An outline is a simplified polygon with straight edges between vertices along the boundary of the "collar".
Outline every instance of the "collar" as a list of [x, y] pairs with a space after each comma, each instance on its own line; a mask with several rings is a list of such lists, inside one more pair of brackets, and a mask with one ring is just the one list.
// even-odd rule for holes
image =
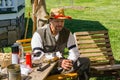
[[59, 32], [56, 36], [53, 35], [50, 28], [50, 24], [47, 25], [48, 33], [54, 37], [58, 37], [59, 36]]

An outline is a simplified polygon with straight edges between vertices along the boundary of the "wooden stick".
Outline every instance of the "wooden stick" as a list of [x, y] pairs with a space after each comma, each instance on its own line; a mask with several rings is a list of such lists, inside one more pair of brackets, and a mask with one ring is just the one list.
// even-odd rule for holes
[[33, 29], [32, 33], [34, 33], [37, 28], [37, 17], [35, 15], [35, 11], [38, 4], [38, 0], [34, 0], [33, 9], [34, 7], [33, 12]]
[[28, 16], [26, 26], [25, 32], [24, 39], [26, 39], [28, 28], [30, 15], [30, 11], [28, 14]]

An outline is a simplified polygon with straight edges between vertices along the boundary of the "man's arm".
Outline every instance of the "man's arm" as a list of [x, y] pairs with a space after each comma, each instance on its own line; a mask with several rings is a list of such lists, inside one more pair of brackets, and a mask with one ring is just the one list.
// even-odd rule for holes
[[33, 53], [34, 55], [35, 53], [36, 57], [38, 56], [42, 56], [44, 54], [43, 49], [42, 40], [40, 36], [36, 31], [33, 35], [31, 42], [31, 45]]
[[73, 61], [74, 63], [78, 58], [80, 55], [80, 53], [79, 53], [75, 43], [75, 39], [73, 35], [72, 34], [71, 32], [68, 39], [67, 47], [69, 50], [68, 58], [66, 59], [61, 59], [59, 60], [59, 64], [62, 68], [66, 70], [70, 70], [73, 65]]
[[72, 33], [70, 33], [68, 40], [67, 46], [69, 50], [69, 54], [68, 59], [69, 59], [75, 62], [78, 58], [80, 55], [80, 54], [76, 45], [74, 35], [73, 37]]

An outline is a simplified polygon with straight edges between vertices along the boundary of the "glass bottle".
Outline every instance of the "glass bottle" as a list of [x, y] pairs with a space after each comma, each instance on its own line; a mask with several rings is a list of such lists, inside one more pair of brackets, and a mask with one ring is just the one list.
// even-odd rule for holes
[[20, 62], [24, 62], [25, 60], [24, 58], [25, 54], [24, 56], [24, 51], [23, 47], [21, 43], [19, 43], [19, 50]]
[[12, 46], [12, 64], [19, 64], [19, 45], [16, 43], [15, 42]]

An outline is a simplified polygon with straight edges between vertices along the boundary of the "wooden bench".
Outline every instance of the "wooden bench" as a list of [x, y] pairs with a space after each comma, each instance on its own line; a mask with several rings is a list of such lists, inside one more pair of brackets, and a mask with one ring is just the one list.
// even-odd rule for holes
[[108, 31], [104, 30], [100, 31], [89, 31], [75, 32], [74, 35], [76, 40], [76, 44], [78, 48], [81, 55], [79, 56], [83, 57], [87, 57], [89, 58], [91, 62], [91, 66], [90, 67], [91, 71], [90, 75], [93, 76], [115, 76], [116, 78], [117, 80], [117, 78], [120, 74], [119, 73], [120, 68], [120, 64], [115, 64], [115, 59], [114, 59], [111, 47], [109, 38]]
[[23, 47], [24, 52], [31, 52], [32, 51], [31, 46], [31, 38], [27, 38], [29, 39], [25, 39], [17, 40], [16, 43], [17, 43]]

